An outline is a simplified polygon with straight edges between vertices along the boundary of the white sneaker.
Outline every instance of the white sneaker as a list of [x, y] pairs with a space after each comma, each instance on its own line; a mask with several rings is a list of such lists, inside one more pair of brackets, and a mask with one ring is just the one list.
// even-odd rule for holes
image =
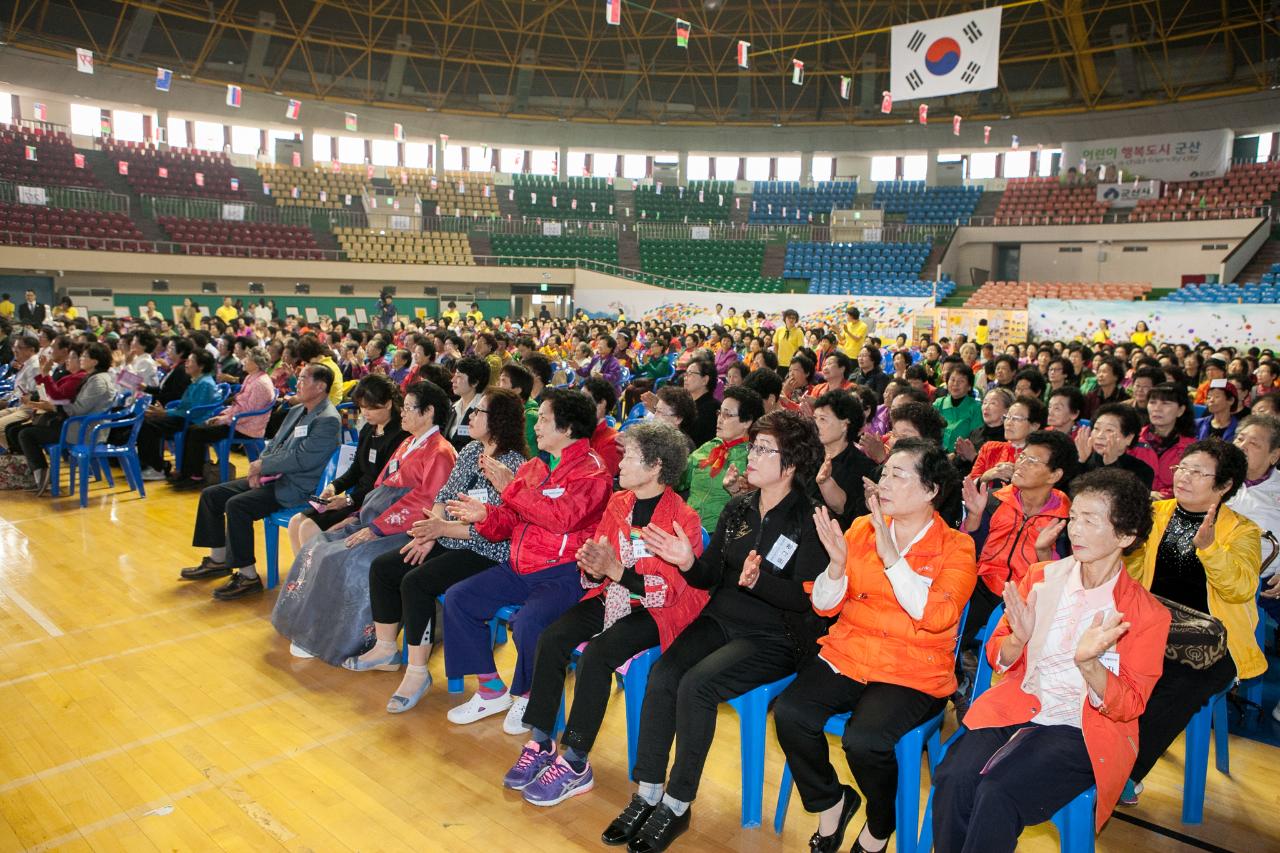
[[467, 702], [451, 709], [447, 714], [448, 721], [458, 725], [464, 725], [472, 723], [487, 717], [507, 711], [513, 705], [513, 699], [508, 691], [491, 699], [483, 699], [477, 691]]
[[289, 652], [294, 658], [305, 659], [311, 659], [316, 656], [295, 643], [291, 642], [289, 648]]
[[1280, 703], [1276, 703], [1278, 704], [1273, 708], [1272, 713], [1273, 718], [1278, 722], [1280, 722]]
[[164, 472], [148, 467], [142, 469], [141, 474], [142, 481], [158, 481], [166, 479]]
[[530, 731], [531, 727], [524, 725], [523, 718], [528, 702], [528, 696], [517, 696], [512, 699], [512, 703], [504, 720], [503, 728], [504, 732], [510, 735], [521, 735]]

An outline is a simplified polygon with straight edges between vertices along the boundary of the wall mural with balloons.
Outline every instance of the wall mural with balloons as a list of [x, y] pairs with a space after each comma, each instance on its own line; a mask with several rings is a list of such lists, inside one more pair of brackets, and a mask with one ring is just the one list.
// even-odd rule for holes
[[1156, 301], [1132, 302], [1032, 299], [1028, 308], [1029, 332], [1035, 340], [1089, 340], [1097, 329], [1099, 319], [1107, 319], [1116, 342], [1127, 341], [1137, 322], [1144, 321], [1153, 334], [1155, 343], [1189, 343], [1200, 340], [1240, 347], [1280, 348], [1280, 310], [1273, 305], [1201, 303], [1180, 303]]

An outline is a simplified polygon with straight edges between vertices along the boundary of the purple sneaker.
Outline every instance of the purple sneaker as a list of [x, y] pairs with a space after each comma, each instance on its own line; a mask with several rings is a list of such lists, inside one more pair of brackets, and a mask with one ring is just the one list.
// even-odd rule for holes
[[593, 785], [593, 772], [588, 762], [581, 773], [575, 772], [563, 757], [557, 757], [554, 762], [524, 789], [524, 797], [527, 802], [536, 806], [553, 806], [571, 797], [591, 791]]
[[556, 757], [554, 746], [551, 751], [542, 751], [536, 741], [528, 741], [524, 747], [518, 759], [504, 777], [503, 786], [515, 790], [523, 790], [533, 782], [547, 767], [553, 763]]

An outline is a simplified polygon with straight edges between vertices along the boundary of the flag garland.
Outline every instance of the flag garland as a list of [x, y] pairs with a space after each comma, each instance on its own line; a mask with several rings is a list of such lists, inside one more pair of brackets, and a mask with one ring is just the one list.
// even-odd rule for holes
[[606, 0], [606, 25], [619, 26], [621, 22], [621, 14], [622, 0]]
[[358, 132], [358, 118], [356, 114], [348, 112], [344, 114], [344, 127], [347, 132]]
[[952, 121], [953, 135], [959, 136], [961, 127], [962, 119], [961, 115], [954, 115]]
[[922, 125], [927, 125], [928, 121], [928, 105], [921, 103], [918, 108], [918, 122]]
[[47, 108], [45, 104], [37, 102], [33, 107], [33, 116], [36, 121], [42, 122], [47, 121]]
[[840, 79], [840, 97], [845, 100], [849, 100], [851, 96], [852, 81], [852, 77], [842, 75]]
[[300, 117], [301, 104], [301, 100], [289, 99], [286, 109], [285, 114], [286, 119], [292, 120], [296, 120]]
[[91, 50], [80, 48], [76, 48], [76, 68], [79, 73], [94, 74], [94, 56]]
[[157, 67], [156, 72], [156, 76], [155, 87], [158, 91], [167, 93], [171, 90], [172, 75], [172, 71], [169, 69]]
[[793, 59], [792, 64], [792, 70], [791, 81], [793, 85], [802, 85], [804, 78], [804, 62], [798, 59]]
[[677, 47], [684, 48], [688, 47], [691, 30], [691, 23], [677, 17], [675, 27], [675, 37]]
[[405, 136], [402, 124], [398, 123], [393, 123], [393, 139], [397, 142], [401, 142], [405, 141]]
[[737, 63], [739, 67], [745, 69], [749, 68], [749, 51], [751, 43], [746, 41], [740, 40], [737, 47]]
[[890, 91], [886, 90], [882, 92], [881, 110], [882, 114], [889, 114], [892, 110], [892, 95]]
[[226, 105], [230, 107], [237, 108], [241, 107], [242, 97], [242, 90], [240, 86], [228, 83], [226, 95]]

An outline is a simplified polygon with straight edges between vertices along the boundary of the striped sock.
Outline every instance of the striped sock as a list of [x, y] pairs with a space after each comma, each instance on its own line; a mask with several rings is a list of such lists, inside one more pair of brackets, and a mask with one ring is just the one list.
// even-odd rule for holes
[[481, 674], [478, 677], [479, 684], [478, 691], [480, 697], [487, 700], [495, 698], [505, 693], [507, 689], [505, 684], [497, 672]]

